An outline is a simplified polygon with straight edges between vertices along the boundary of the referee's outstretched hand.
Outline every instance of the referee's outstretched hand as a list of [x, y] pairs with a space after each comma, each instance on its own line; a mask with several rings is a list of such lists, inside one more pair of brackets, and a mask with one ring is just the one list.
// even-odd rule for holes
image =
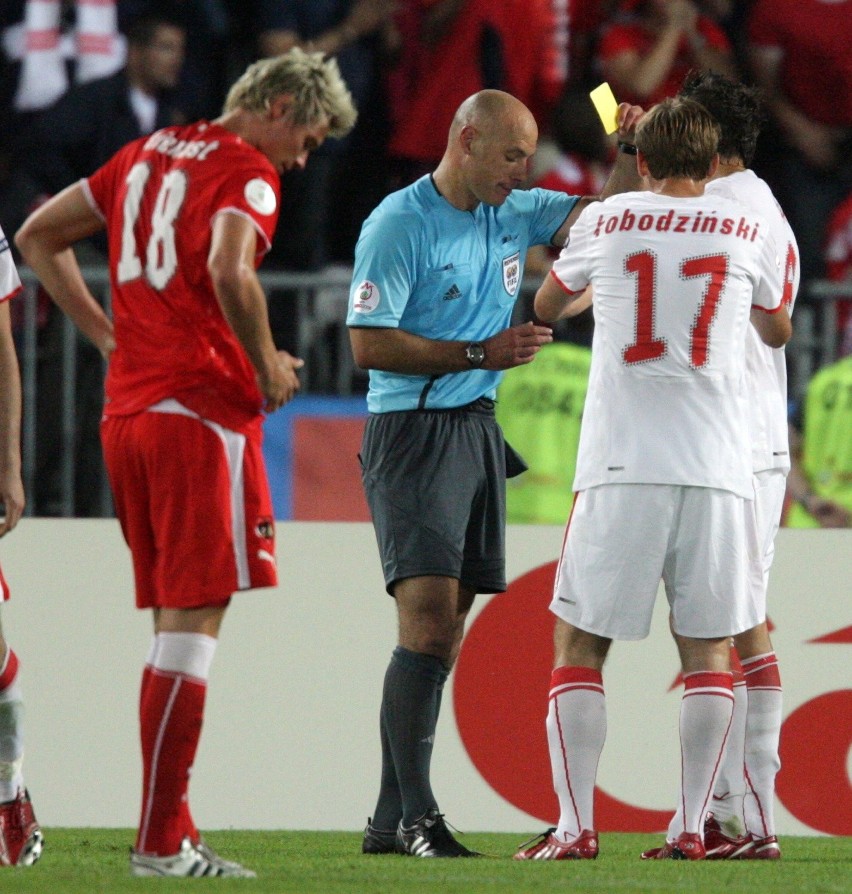
[[484, 341], [485, 357], [482, 368], [493, 370], [502, 370], [530, 363], [543, 345], [553, 341], [552, 329], [542, 325], [537, 325], [530, 321], [507, 329]]

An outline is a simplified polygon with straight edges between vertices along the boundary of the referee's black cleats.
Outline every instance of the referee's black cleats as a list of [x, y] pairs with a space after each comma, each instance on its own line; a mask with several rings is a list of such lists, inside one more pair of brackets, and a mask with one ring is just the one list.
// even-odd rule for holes
[[456, 840], [448, 829], [443, 816], [436, 808], [429, 808], [411, 827], [405, 827], [401, 822], [396, 833], [396, 851], [409, 856], [422, 857], [439, 857], [443, 858], [460, 857], [477, 857], [483, 855], [465, 847]]
[[368, 823], [364, 830], [364, 835], [362, 845], [362, 853], [367, 854], [387, 854], [398, 853], [396, 845], [396, 841], [397, 835], [395, 830], [388, 831], [375, 828], [372, 824], [372, 818], [368, 818]]

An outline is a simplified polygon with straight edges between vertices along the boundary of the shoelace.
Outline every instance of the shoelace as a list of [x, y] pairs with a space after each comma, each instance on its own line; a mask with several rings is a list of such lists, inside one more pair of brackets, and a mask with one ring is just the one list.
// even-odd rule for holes
[[526, 848], [534, 843], [543, 842], [552, 834], [556, 832], [556, 827], [550, 827], [543, 832], [536, 835], [527, 841], [518, 846], [519, 851]]
[[466, 834], [450, 823], [446, 819], [444, 814], [438, 814], [436, 818], [441, 820], [445, 826], [453, 832], [457, 834], [462, 836]]

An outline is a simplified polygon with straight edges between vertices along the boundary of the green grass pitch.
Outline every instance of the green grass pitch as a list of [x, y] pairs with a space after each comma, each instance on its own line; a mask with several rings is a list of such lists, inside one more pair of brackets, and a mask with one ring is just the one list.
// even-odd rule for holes
[[466, 845], [489, 855], [476, 860], [424, 860], [394, 856], [361, 856], [359, 832], [225, 831], [206, 833], [206, 838], [225, 858], [237, 859], [257, 872], [258, 879], [138, 879], [129, 877], [128, 852], [134, 836], [130, 829], [46, 829], [43, 859], [30, 869], [0, 869], [0, 891], [18, 894], [119, 894], [144, 891], [165, 892], [191, 890], [244, 891], [256, 894], [466, 894], [560, 894], [591, 892], [671, 892], [679, 894], [808, 894], [815, 892], [852, 892], [852, 838], [782, 837], [782, 861], [724, 862], [640, 861], [640, 850], [657, 845], [663, 836], [602, 833], [600, 854], [596, 861], [521, 863], [510, 859], [524, 835], [468, 833], [462, 839]]

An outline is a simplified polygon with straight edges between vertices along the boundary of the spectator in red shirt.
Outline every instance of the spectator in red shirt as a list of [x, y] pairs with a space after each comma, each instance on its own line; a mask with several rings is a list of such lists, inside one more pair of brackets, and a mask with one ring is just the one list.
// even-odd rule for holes
[[827, 222], [852, 185], [852, 52], [852, 0], [755, 0], [748, 23], [749, 58], [755, 80], [763, 90], [778, 135], [764, 163], [773, 167], [773, 174], [767, 174], [796, 235], [801, 255], [803, 283], [825, 275], [823, 252]]
[[[826, 275], [829, 280], [840, 283], [847, 283], [852, 294], [852, 191], [838, 207], [829, 222], [825, 253]], [[840, 337], [840, 356], [852, 355], [852, 299], [837, 301], [837, 324]]]
[[408, 183], [437, 166], [446, 148], [446, 135], [457, 108], [468, 97], [485, 88], [506, 90], [530, 108], [539, 119], [547, 118], [564, 84], [564, 68], [558, 65], [554, 18], [550, 0], [411, 0], [401, 5], [396, 21], [401, 41], [399, 61], [389, 76], [389, 96], [391, 123], [390, 154], [395, 160], [397, 186]]
[[709, 17], [700, 13], [698, 5], [689, 0], [626, 0], [619, 7], [627, 16], [603, 32], [598, 52], [598, 60], [602, 74], [610, 84], [618, 100], [648, 107], [678, 92], [685, 76], [690, 69], [711, 70], [735, 78], [736, 71], [730, 42], [720, 27]]
[[582, 86], [588, 84], [593, 87], [600, 80], [598, 74], [594, 71], [595, 53], [600, 32], [606, 22], [608, 22], [620, 4], [621, 0], [553, 0], [553, 7], [556, 19], [557, 37], [557, 44], [565, 65], [567, 80], [572, 85]]

